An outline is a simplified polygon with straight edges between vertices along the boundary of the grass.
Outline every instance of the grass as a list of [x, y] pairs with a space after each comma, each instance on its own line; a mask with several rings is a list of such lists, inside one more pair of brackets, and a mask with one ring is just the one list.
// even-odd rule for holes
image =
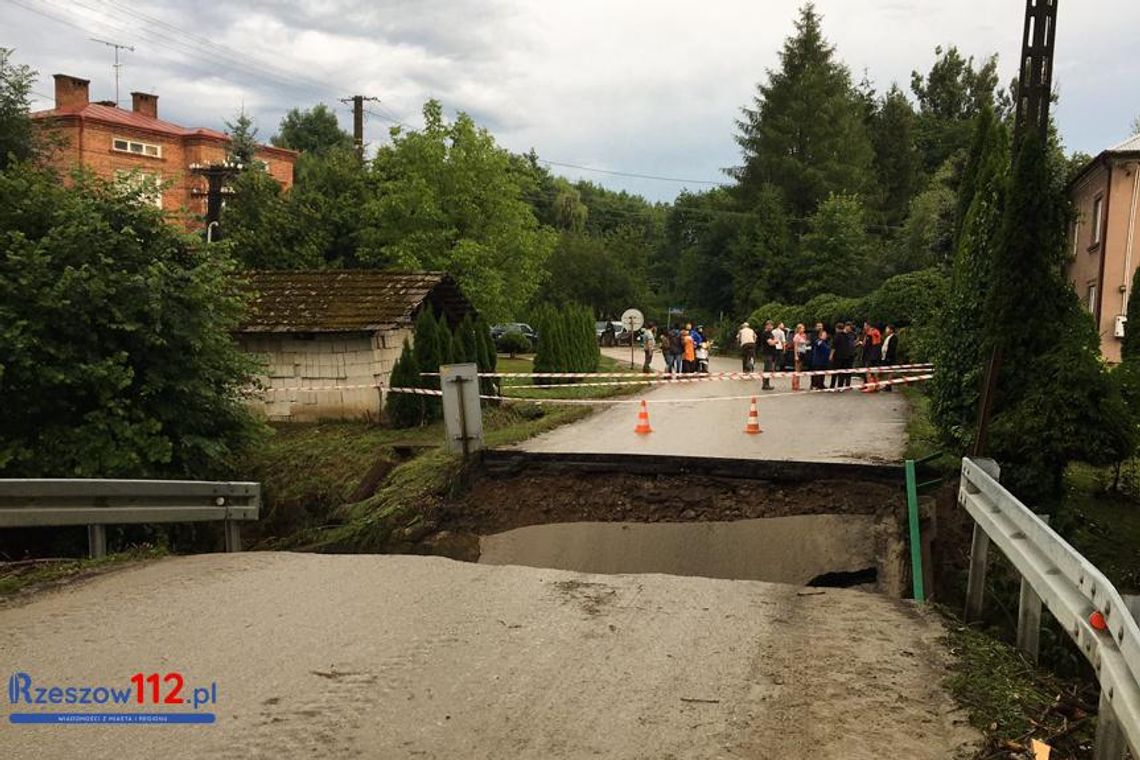
[[0, 564], [0, 600], [5, 600], [46, 587], [55, 585], [131, 563], [165, 556], [167, 552], [164, 548], [147, 546], [136, 548], [97, 559], [80, 559], [42, 560], [6, 563]]
[[1120, 592], [1140, 594], [1140, 534], [1140, 504], [1134, 494], [1136, 475], [1134, 462], [1125, 466], [1124, 491], [1112, 490], [1113, 478], [1112, 468], [1097, 468], [1081, 463], [1072, 463], [1066, 473], [1063, 507], [1069, 527], [1066, 537], [1078, 550], [1103, 572]]
[[[344, 524], [325, 529], [307, 531], [294, 537], [293, 546], [307, 549], [333, 551], [383, 551], [402, 541], [413, 541], [430, 531], [431, 511], [442, 499], [463, 489], [470, 472], [460, 456], [440, 447], [395, 467], [374, 495], [355, 503], [344, 504], [335, 511]], [[510, 445], [587, 416], [591, 411], [585, 407], [539, 407], [533, 404], [522, 403], [486, 410], [484, 420], [485, 444], [490, 447]]]
[[957, 659], [946, 686], [968, 713], [971, 724], [985, 735], [985, 744], [975, 758], [1023, 758], [1032, 738], [1053, 746], [1054, 759], [1092, 757], [1088, 749], [1095, 731], [1094, 721], [1090, 715], [1095, 708], [1095, 695], [1083, 682], [1064, 680], [1027, 662], [1015, 648], [987, 634], [959, 622], [951, 625], [948, 642]]
[[929, 397], [920, 387], [903, 386], [900, 390], [910, 406], [906, 427], [907, 438], [904, 458], [917, 460], [942, 453], [939, 457], [929, 462], [928, 466], [944, 475], [953, 474], [961, 469], [960, 459], [952, 454], [945, 453], [943, 445], [931, 418]]
[[[642, 392], [650, 386], [642, 383], [637, 384], [582, 387], [571, 382], [551, 388], [530, 388], [534, 383], [531, 378], [504, 378], [502, 389], [505, 397], [541, 400], [545, 398], [574, 399], [602, 399], [630, 395]], [[629, 374], [629, 378], [615, 378], [614, 382], [628, 382], [645, 378], [639, 371], [630, 371], [628, 362], [617, 360], [602, 354], [599, 359], [598, 372], [621, 372]], [[526, 373], [533, 372], [533, 362], [525, 358], [499, 358], [496, 371], [506, 373]], [[588, 380], [584, 382], [598, 382], [601, 380]], [[539, 384], [549, 384], [548, 380]]]

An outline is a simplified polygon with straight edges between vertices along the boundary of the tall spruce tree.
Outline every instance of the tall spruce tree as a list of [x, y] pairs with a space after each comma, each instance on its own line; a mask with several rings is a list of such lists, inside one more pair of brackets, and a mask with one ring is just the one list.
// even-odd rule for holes
[[821, 18], [811, 2], [801, 9], [794, 34], [785, 41], [779, 70], [768, 72], [767, 81], [758, 85], [753, 107], [743, 109], [743, 118], [736, 123], [745, 165], [736, 171], [742, 196], [749, 199], [767, 182], [780, 189], [794, 217], [802, 220], [814, 212], [821, 201], [833, 193], [859, 193], [867, 190], [872, 181], [873, 152], [864, 119], [864, 102], [853, 86], [849, 69], [835, 58], [835, 50], [822, 35]]
[[959, 190], [959, 202], [967, 207], [952, 270], [950, 295], [938, 321], [941, 327], [934, 349], [935, 374], [929, 387], [932, 400], [932, 416], [944, 440], [957, 451], [966, 451], [974, 440], [985, 359], [983, 343], [984, 314], [991, 280], [991, 264], [1001, 227], [1009, 159], [1009, 139], [1007, 131], [991, 109], [985, 107], [977, 119], [969, 161], [974, 168], [969, 183], [963, 182]]
[[1135, 444], [1135, 431], [1117, 386], [1110, 381], [1099, 357], [1099, 337], [1094, 323], [1061, 273], [1068, 218], [1063, 166], [1036, 131], [1028, 130], [1017, 148], [998, 242], [992, 264], [992, 283], [986, 305], [985, 333], [987, 346], [999, 349], [1003, 357], [990, 432], [990, 450], [1003, 467], [1003, 480], [1023, 501], [1047, 505], [1061, 494], [1066, 463], [1077, 459], [1096, 464], [1112, 464], [1130, 453]]
[[917, 117], [907, 97], [896, 83], [878, 104], [870, 120], [870, 131], [874, 152], [875, 173], [877, 178], [877, 190], [871, 197], [876, 198], [876, 205], [883, 224], [893, 226], [901, 224], [907, 217], [911, 201], [920, 188], [922, 179], [922, 159], [916, 144]]

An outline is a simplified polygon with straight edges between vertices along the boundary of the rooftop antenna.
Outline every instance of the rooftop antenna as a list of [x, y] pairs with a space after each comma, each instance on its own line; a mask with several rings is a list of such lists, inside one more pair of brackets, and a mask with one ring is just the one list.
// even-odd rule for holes
[[115, 77], [115, 103], [117, 107], [119, 103], [119, 94], [120, 72], [122, 65], [119, 60], [119, 52], [121, 48], [132, 52], [136, 49], [130, 46], [96, 38], [89, 38], [93, 41], [112, 47], [114, 50], [115, 61], [113, 65]]

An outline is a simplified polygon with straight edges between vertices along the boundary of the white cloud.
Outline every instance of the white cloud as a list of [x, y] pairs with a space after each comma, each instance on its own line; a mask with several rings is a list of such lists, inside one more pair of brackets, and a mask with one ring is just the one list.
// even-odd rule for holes
[[[0, 45], [18, 48], [17, 57], [43, 72], [37, 91], [51, 95], [50, 74], [61, 71], [90, 78], [95, 98], [112, 93], [111, 51], [86, 39], [100, 35], [137, 47], [125, 56], [123, 93], [139, 88], [160, 94], [163, 116], [189, 125], [219, 127], [243, 105], [257, 116], [263, 137], [270, 135], [286, 109], [322, 101], [338, 109], [347, 127], [347, 110], [336, 99], [359, 92], [383, 99], [373, 110], [416, 125], [423, 100], [437, 96], [449, 112], [468, 110], [512, 150], [535, 148], [545, 158], [618, 170], [715, 180], [738, 159], [732, 125], [767, 68], [778, 66], [778, 51], [791, 29], [801, 0], [717, 0], [713, 2], [586, 0], [570, 3], [517, 0], [323, 0], [180, 3], [176, 0], [80, 0], [25, 0], [50, 14], [70, 20], [72, 27], [8, 3], [0, 4]], [[1021, 1], [964, 0], [951, 4], [929, 0], [819, 0], [825, 32], [858, 80], [866, 69], [880, 92], [896, 81], [908, 88], [911, 70], [929, 67], [935, 45], [956, 45], [967, 55], [1002, 54], [1002, 83], [1010, 80], [1021, 40]], [[1121, 139], [1139, 106], [1140, 64], [1131, 37], [1140, 24], [1140, 5], [1131, 0], [1088, 0], [1061, 4], [1056, 77], [1063, 97], [1056, 115], [1069, 148], [1094, 152]], [[679, 185], [566, 172], [669, 200]], [[172, 27], [204, 36], [263, 63], [233, 65], [207, 46], [174, 32]], [[371, 117], [367, 138], [384, 140], [389, 124]], [[137, 17], [132, 10], [157, 18], [159, 25]]]

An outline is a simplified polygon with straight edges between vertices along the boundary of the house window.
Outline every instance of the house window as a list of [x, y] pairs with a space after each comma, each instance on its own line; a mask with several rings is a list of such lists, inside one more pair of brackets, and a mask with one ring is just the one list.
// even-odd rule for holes
[[1097, 306], [1097, 285], [1094, 281], [1088, 284], [1087, 299], [1087, 308], [1090, 313], [1095, 315]]
[[1096, 246], [1101, 243], [1102, 231], [1103, 203], [1103, 196], [1097, 196], [1094, 201], [1092, 215], [1092, 245]]
[[123, 138], [113, 138], [112, 146], [115, 151], [123, 152], [157, 158], [162, 158], [162, 146], [160, 145], [140, 142]]
[[140, 201], [162, 209], [162, 195], [161, 180], [158, 175], [131, 170], [120, 170], [115, 170], [115, 184], [125, 193], [137, 193]]

